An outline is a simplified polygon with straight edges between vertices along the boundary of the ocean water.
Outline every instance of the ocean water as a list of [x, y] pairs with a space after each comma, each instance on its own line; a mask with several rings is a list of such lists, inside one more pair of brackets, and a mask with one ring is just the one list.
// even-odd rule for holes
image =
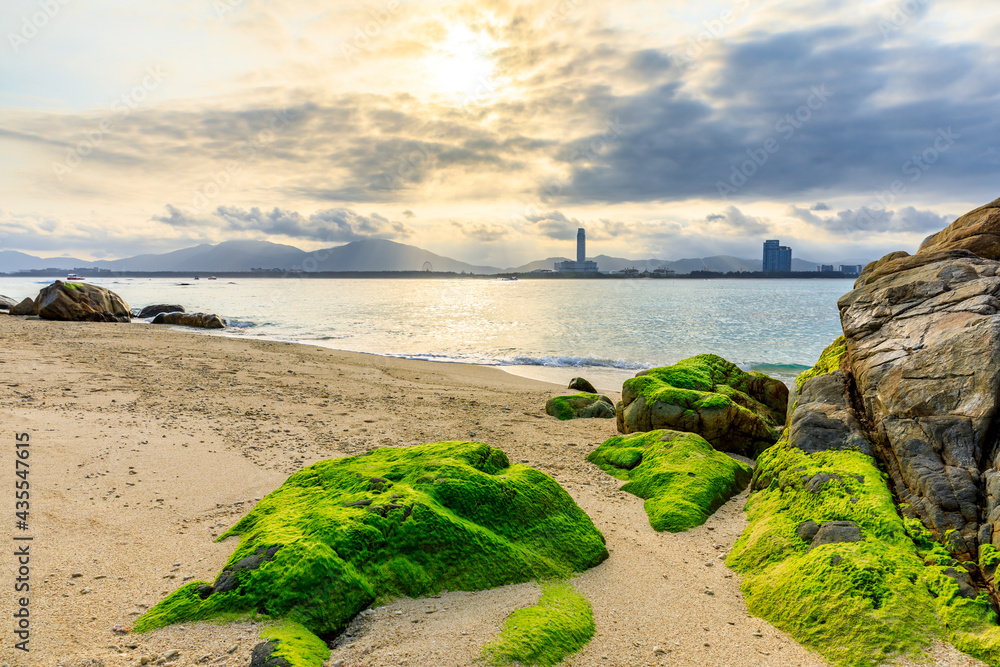
[[[337, 349], [444, 362], [459, 362], [494, 365], [527, 377], [563, 383], [576, 374], [587, 375], [602, 390], [620, 389], [620, 382], [642, 368], [668, 364], [699, 353], [714, 352], [748, 369], [766, 365], [765, 371], [787, 380], [814, 363], [823, 349], [841, 333], [836, 300], [852, 288], [851, 280], [527, 280], [508, 282], [489, 279], [232, 279], [185, 281], [175, 279], [99, 278], [88, 281], [114, 290], [134, 308], [156, 303], [179, 303], [190, 312], [216, 312], [231, 324], [225, 332], [201, 334], [293, 341]], [[33, 296], [49, 279], [0, 278], [0, 293], [16, 299]]]

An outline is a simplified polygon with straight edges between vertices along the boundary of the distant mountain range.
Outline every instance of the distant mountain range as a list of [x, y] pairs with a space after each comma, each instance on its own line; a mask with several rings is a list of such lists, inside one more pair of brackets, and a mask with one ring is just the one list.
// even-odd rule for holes
[[[524, 273], [540, 269], [552, 270], [554, 263], [568, 258], [554, 257], [507, 269], [470, 264], [432, 253], [417, 247], [386, 240], [369, 239], [317, 251], [307, 252], [293, 246], [260, 241], [231, 241], [213, 245], [205, 244], [161, 254], [147, 254], [124, 259], [92, 261], [69, 257], [42, 258], [15, 251], [0, 251], [0, 273], [47, 269], [68, 270], [84, 268], [97, 268], [115, 271], [208, 273], [241, 272], [262, 269], [351, 272], [356, 271], [414, 271], [427, 270], [462, 273], [493, 274], [511, 272]], [[616, 271], [628, 268], [652, 271], [660, 267], [683, 273], [702, 270], [721, 272], [761, 270], [761, 259], [744, 259], [723, 255], [696, 259], [666, 260], [654, 259], [634, 260], [600, 255], [593, 258], [601, 271]], [[816, 271], [817, 263], [794, 258], [792, 267], [793, 271]]]

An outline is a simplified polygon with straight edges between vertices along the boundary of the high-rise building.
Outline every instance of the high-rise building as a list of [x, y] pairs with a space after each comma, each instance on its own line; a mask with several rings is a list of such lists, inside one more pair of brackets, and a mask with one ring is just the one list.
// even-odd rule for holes
[[864, 269], [864, 265], [840, 265], [839, 270], [842, 273], [852, 275], [859, 275], [862, 271]]
[[584, 228], [579, 228], [577, 235], [577, 261], [556, 262], [554, 267], [557, 272], [588, 273], [597, 273], [598, 270], [596, 262], [586, 260], [586, 237]]
[[833, 265], [821, 265], [817, 267], [817, 271], [821, 272], [825, 272], [832, 273], [836, 271]]
[[763, 248], [763, 271], [767, 273], [776, 272], [790, 272], [792, 263], [792, 248], [785, 246], [781, 246], [779, 240], [765, 240]]

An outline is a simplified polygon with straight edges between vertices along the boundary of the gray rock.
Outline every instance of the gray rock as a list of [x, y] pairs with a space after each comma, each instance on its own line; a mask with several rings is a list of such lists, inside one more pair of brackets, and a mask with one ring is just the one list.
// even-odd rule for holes
[[16, 306], [18, 302], [11, 298], [6, 296], [0, 295], [0, 310], [8, 310]]
[[798, 525], [796, 532], [799, 538], [808, 543], [811, 543], [813, 539], [816, 535], [819, 529], [819, 526], [815, 521], [809, 520]]
[[144, 307], [136, 317], [143, 318], [151, 318], [161, 313], [180, 312], [186, 312], [183, 306], [175, 305], [158, 304]]
[[567, 388], [579, 390], [578, 391], [592, 394], [596, 394], [597, 392], [596, 388], [587, 380], [581, 377], [577, 377], [572, 379]]
[[192, 327], [197, 328], [220, 329], [225, 328], [226, 324], [218, 315], [202, 313], [169, 312], [171, 313], [161, 313], [155, 316], [150, 324], [163, 324]]
[[37, 310], [34, 299], [26, 298], [8, 310], [9, 314], [19, 316], [26, 316], [37, 315]]
[[256, 645], [252, 651], [249, 667], [291, 667], [290, 663], [283, 658], [272, 658], [270, 657], [277, 648], [278, 642], [274, 640], [270, 640]]
[[854, 450], [872, 456], [873, 450], [850, 403], [845, 376], [839, 370], [805, 380], [798, 394], [792, 400], [797, 405], [789, 420], [788, 443], [808, 453], [830, 450]]
[[850, 542], [858, 542], [862, 540], [862, 535], [859, 527], [854, 521], [833, 521], [822, 524], [811, 541], [810, 550], [821, 545]]
[[970, 599], [974, 599], [978, 596], [978, 592], [974, 585], [971, 577], [969, 573], [963, 569], [959, 570], [949, 567], [944, 572], [945, 575], [953, 579], [959, 585], [959, 595], [964, 598]]
[[263, 563], [272, 559], [280, 547], [274, 546], [270, 547], [259, 547], [255, 553], [240, 560], [230, 568], [223, 571], [216, 580], [211, 594], [225, 593], [236, 589], [239, 585], [238, 572], [245, 570], [254, 570], [260, 567]]

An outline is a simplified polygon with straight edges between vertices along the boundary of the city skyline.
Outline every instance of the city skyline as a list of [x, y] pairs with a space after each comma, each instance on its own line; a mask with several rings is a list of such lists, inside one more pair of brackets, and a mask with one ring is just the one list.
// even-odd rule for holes
[[508, 266], [559, 253], [580, 227], [610, 255], [628, 257], [755, 256], [762, 238], [781, 238], [801, 256], [838, 264], [863, 263], [895, 250], [915, 251], [923, 238], [998, 195], [1000, 123], [993, 113], [998, 87], [991, 46], [1000, 11], [964, 0], [942, 5], [877, 1], [854, 8], [813, 0], [788, 3], [710, 2], [676, 8], [645, 1], [626, 3], [564, 1], [552, 7], [523, 2], [434, 0], [414, 6], [395, 0], [371, 6], [303, 1], [287, 7], [258, 0], [152, 2], [126, 8], [108, 0], [85, 4], [12, 0], [0, 17], [5, 49], [0, 60], [0, 247], [43, 256], [68, 254], [91, 260], [160, 252], [234, 239], [258, 239], [315, 249], [366, 238], [392, 239], [475, 263]]

